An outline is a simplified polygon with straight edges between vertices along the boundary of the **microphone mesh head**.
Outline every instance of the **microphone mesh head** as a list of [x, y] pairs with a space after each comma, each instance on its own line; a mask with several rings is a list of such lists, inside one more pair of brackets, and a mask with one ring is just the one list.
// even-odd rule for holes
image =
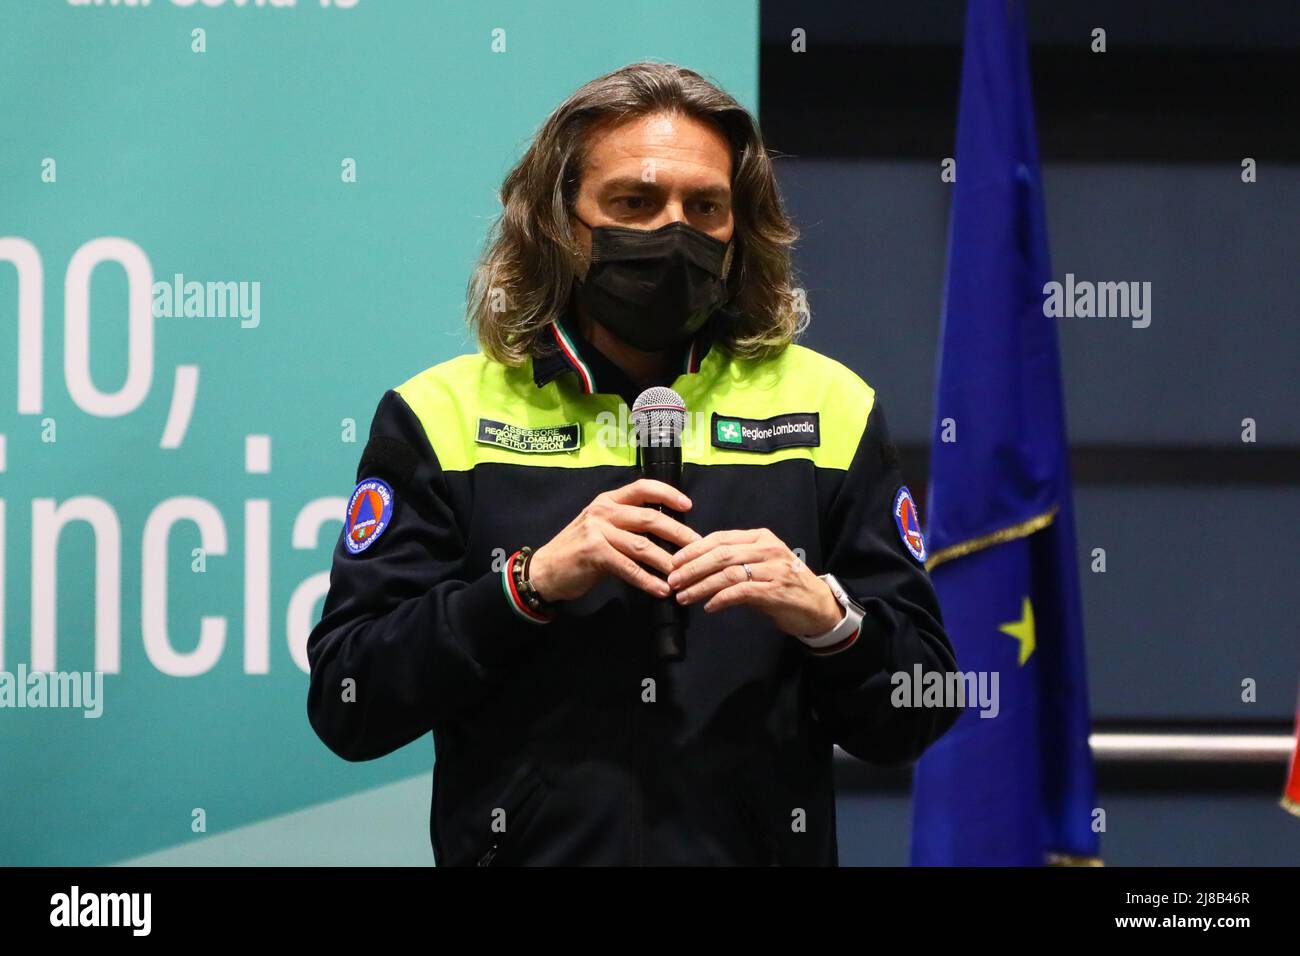
[[667, 387], [652, 387], [642, 392], [634, 403], [631, 416], [636, 445], [640, 447], [665, 445], [674, 446], [680, 445], [686, 422], [686, 408], [683, 400], [679, 394]]

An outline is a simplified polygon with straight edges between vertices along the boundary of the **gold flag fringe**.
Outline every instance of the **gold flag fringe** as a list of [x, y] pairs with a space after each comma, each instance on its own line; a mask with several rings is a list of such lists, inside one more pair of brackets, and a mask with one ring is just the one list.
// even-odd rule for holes
[[925, 564], [928, 571], [940, 564], [998, 544], [1028, 536], [1046, 527], [1054, 520], [1059, 508], [1054, 506], [1051, 510], [1028, 520], [983, 536], [953, 545], [934, 553]]
[[1056, 853], [1048, 853], [1047, 858], [1047, 865], [1052, 866], [1091, 867], [1103, 867], [1104, 863], [1100, 857], [1085, 856]]

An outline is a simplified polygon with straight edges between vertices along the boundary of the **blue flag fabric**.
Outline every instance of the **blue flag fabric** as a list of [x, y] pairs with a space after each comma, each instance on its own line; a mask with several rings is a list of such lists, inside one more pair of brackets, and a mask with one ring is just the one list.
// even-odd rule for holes
[[1028, 67], [1023, 0], [969, 0], [964, 50], [928, 509], [929, 564], [962, 674], [984, 674], [990, 702], [970, 702], [956, 725], [921, 758], [915, 770], [912, 845], [913, 865], [1031, 865], [1096, 862], [1098, 854], [1082, 621], [1056, 321], [1044, 315], [1044, 287], [1051, 275]]

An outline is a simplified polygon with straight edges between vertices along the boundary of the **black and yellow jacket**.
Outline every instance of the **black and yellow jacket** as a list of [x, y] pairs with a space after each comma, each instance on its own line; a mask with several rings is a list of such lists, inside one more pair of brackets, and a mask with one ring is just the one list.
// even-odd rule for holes
[[691, 412], [684, 444], [683, 489], [695, 505], [683, 520], [698, 532], [768, 527], [818, 573], [831, 572], [866, 613], [857, 637], [828, 654], [815, 652], [748, 607], [709, 614], [690, 607], [685, 661], [658, 662], [646, 626], [648, 596], [613, 578], [562, 608], [554, 622], [538, 623], [512, 598], [504, 559], [522, 545], [544, 545], [599, 494], [639, 478], [627, 411], [635, 395], [623, 374], [564, 321], [553, 326], [555, 350], [514, 369], [474, 354], [435, 365], [385, 394], [378, 405], [335, 556], [322, 619], [309, 637], [309, 719], [323, 742], [349, 761], [377, 758], [432, 732], [436, 753], [430, 831], [437, 864], [837, 864], [832, 745], [875, 764], [911, 762], [954, 722], [955, 710], [891, 706], [891, 674], [956, 670], [929, 578], [894, 513], [902, 482], [876, 393], [847, 367], [799, 345], [764, 361], [739, 360], [701, 335], [685, 352], [672, 385]]

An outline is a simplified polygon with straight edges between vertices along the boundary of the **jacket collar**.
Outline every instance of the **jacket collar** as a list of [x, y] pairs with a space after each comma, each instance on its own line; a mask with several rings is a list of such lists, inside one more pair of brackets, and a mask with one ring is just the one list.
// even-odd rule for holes
[[[585, 394], [608, 393], [620, 395], [632, 402], [639, 391], [624, 372], [578, 332], [576, 317], [570, 309], [550, 325], [546, 333], [555, 347], [533, 358], [533, 376], [537, 387], [543, 387], [566, 373], [573, 372]], [[704, 358], [711, 348], [709, 330], [713, 323], [707, 322], [676, 359], [665, 385], [669, 384], [680, 375], [697, 373]]]

